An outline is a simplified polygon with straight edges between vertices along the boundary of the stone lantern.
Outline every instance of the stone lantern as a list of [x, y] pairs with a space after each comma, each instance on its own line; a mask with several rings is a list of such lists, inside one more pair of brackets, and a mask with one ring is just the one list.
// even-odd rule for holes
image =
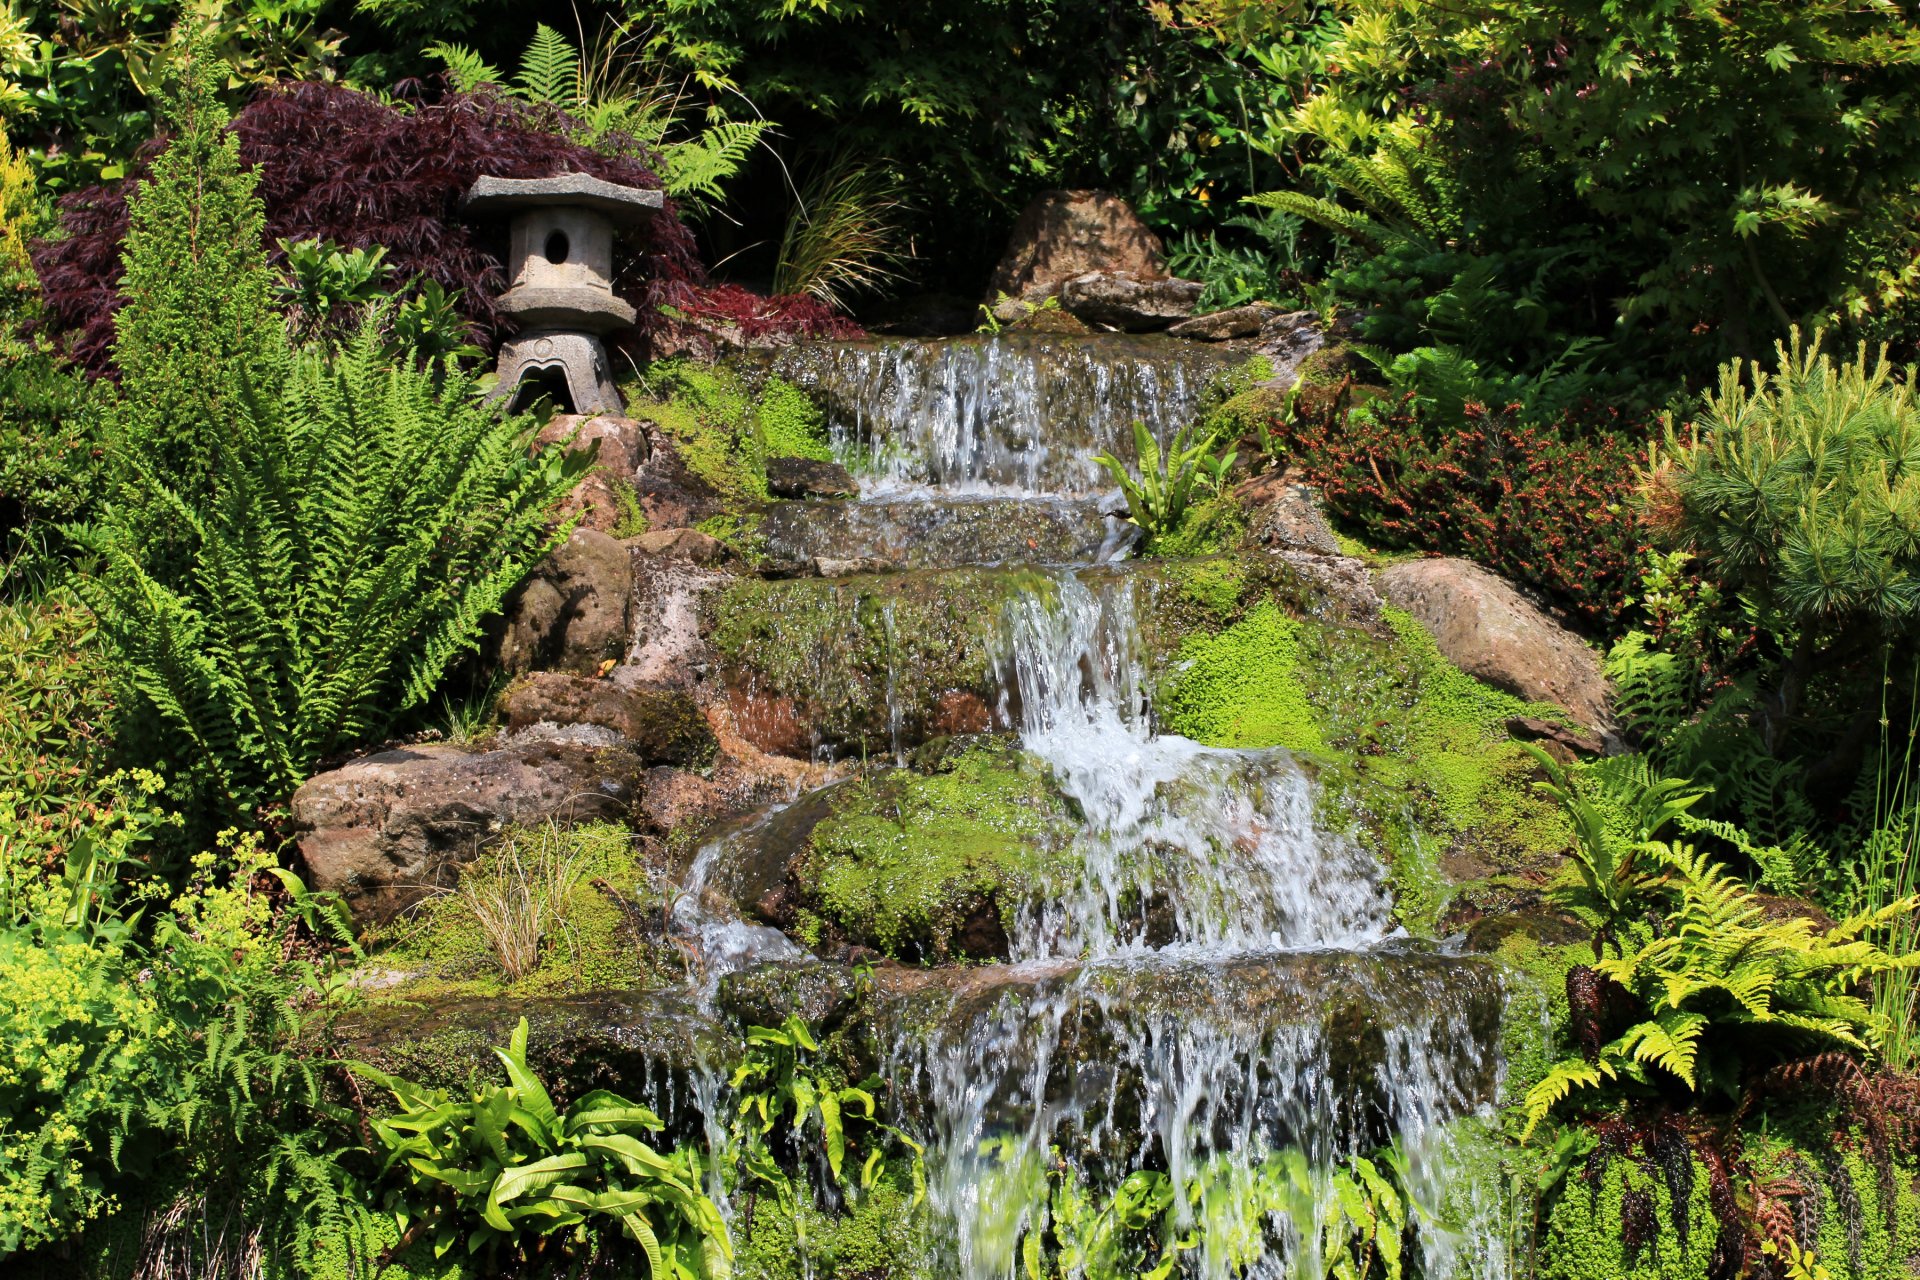
[[621, 413], [622, 407], [601, 336], [635, 324], [636, 310], [612, 291], [612, 245], [616, 230], [634, 227], [662, 211], [663, 193], [614, 184], [583, 174], [569, 173], [543, 179], [478, 178], [465, 199], [464, 212], [476, 216], [510, 215], [509, 289], [498, 299], [499, 309], [519, 324], [519, 332], [500, 346], [495, 396], [510, 396], [512, 408], [528, 397], [521, 392], [550, 395], [562, 409], [580, 414]]

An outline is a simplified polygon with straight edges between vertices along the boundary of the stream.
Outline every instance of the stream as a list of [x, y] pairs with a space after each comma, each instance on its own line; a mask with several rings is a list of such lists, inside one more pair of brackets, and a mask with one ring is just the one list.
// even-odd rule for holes
[[[1419, 1264], [1426, 1277], [1509, 1276], [1499, 1182], [1471, 1141], [1492, 1122], [1506, 993], [1494, 967], [1401, 932], [1379, 861], [1328, 823], [1312, 771], [1283, 751], [1223, 751], [1155, 730], [1135, 590], [1124, 563], [1133, 539], [1092, 456], [1107, 448], [1127, 455], [1136, 418], [1163, 439], [1194, 414], [1201, 389], [1225, 358], [1204, 346], [1167, 341], [1004, 337], [930, 342], [814, 344], [784, 356], [778, 370], [828, 404], [836, 448], [863, 479], [862, 496], [844, 503], [782, 504], [766, 525], [777, 555], [878, 561], [921, 570], [985, 563], [1032, 567], [1036, 586], [1002, 609], [1000, 720], [1047, 769], [1080, 818], [1063, 876], [1017, 915], [1004, 962], [937, 971], [881, 966], [865, 1025], [900, 1124], [926, 1139], [929, 1198], [940, 1225], [943, 1273], [969, 1280], [1009, 1280], [1025, 1274], [1020, 1242], [1052, 1213], [1048, 1187], [1068, 1181], [1099, 1203], [1134, 1169], [1164, 1172], [1178, 1190], [1172, 1211], [1189, 1244], [1174, 1274], [1210, 1279], [1322, 1275], [1317, 1226], [1332, 1210], [1332, 1167], [1391, 1147], [1414, 1201]], [[676, 924], [702, 952], [706, 1002], [723, 975], [757, 963], [818, 963], [794, 940], [713, 906], [740, 831], [701, 848], [678, 897]], [[1286, 1196], [1272, 1185], [1284, 1167], [1308, 1171]]]

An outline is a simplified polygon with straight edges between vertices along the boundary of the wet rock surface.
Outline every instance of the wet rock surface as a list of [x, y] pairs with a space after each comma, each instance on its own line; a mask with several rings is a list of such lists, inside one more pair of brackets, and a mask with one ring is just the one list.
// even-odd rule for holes
[[1442, 654], [1468, 674], [1526, 700], [1558, 705], [1586, 730], [1608, 737], [1617, 732], [1611, 709], [1612, 691], [1602, 672], [1599, 655], [1576, 634], [1552, 618], [1499, 575], [1463, 559], [1443, 558], [1402, 562], [1378, 572], [1379, 592], [1392, 604], [1407, 611], [1432, 634]]
[[1257, 302], [1181, 319], [1171, 324], [1167, 330], [1169, 336], [1202, 341], [1223, 341], [1257, 336], [1283, 313], [1269, 304]]
[[842, 499], [856, 496], [859, 488], [846, 468], [837, 463], [804, 458], [771, 458], [766, 465], [768, 490], [774, 497], [793, 500], [812, 499]]
[[844, 565], [864, 560], [889, 569], [943, 568], [977, 564], [1094, 562], [1117, 558], [1137, 539], [1136, 529], [1105, 514], [1103, 499], [1020, 500], [988, 497], [940, 499], [914, 498], [880, 499], [812, 506], [777, 505], [766, 509], [760, 528], [772, 556], [797, 561], [836, 561], [837, 574], [820, 565], [823, 576], [838, 576], [863, 570]]
[[529, 1063], [562, 1106], [594, 1089], [605, 1088], [650, 1106], [672, 1122], [682, 1137], [695, 1137], [694, 1078], [703, 1070], [726, 1070], [738, 1051], [736, 1037], [678, 993], [659, 991], [613, 991], [574, 996], [503, 1001], [471, 997], [370, 1004], [342, 1014], [330, 1027], [345, 1056], [397, 1076], [460, 1094], [479, 1081], [498, 1081], [502, 1075], [493, 1048], [508, 1043], [521, 1016], [529, 1022]]
[[1110, 272], [1093, 272], [1071, 278], [1062, 284], [1059, 294], [1062, 309], [1090, 324], [1135, 333], [1164, 329], [1176, 321], [1191, 316], [1205, 287], [1201, 282], [1177, 279], [1143, 279]]
[[298, 847], [316, 889], [339, 893], [360, 922], [384, 921], [453, 881], [461, 864], [474, 858], [481, 843], [509, 824], [624, 818], [639, 794], [640, 764], [628, 751], [560, 742], [525, 741], [488, 751], [470, 751], [448, 745], [427, 745], [380, 752], [315, 776], [295, 791], [291, 806]]

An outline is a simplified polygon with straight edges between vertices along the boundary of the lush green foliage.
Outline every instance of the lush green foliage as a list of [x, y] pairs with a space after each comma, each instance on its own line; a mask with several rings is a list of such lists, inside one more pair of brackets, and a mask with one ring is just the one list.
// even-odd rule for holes
[[[811, 1147], [810, 1130], [817, 1130], [830, 1180], [842, 1188], [872, 1189], [885, 1173], [890, 1146], [898, 1146], [908, 1152], [916, 1206], [926, 1194], [921, 1145], [899, 1129], [879, 1119], [876, 1093], [882, 1086], [877, 1078], [847, 1085], [821, 1060], [820, 1045], [803, 1019], [791, 1014], [781, 1027], [748, 1027], [747, 1050], [729, 1083], [738, 1098], [729, 1151], [744, 1177], [790, 1196], [793, 1190], [777, 1163], [777, 1154], [791, 1154]], [[858, 1179], [849, 1176], [849, 1156], [858, 1158]], [[865, 1144], [867, 1152], [860, 1157], [856, 1144]]]
[[606, 1248], [597, 1228], [614, 1226], [643, 1253], [652, 1280], [712, 1280], [726, 1275], [732, 1251], [720, 1212], [700, 1189], [701, 1161], [689, 1152], [659, 1153], [642, 1138], [663, 1127], [654, 1113], [606, 1090], [588, 1092], [563, 1113], [526, 1063], [528, 1024], [522, 1017], [507, 1049], [495, 1049], [508, 1077], [506, 1085], [483, 1085], [465, 1102], [361, 1066], [357, 1071], [392, 1092], [400, 1112], [371, 1122], [387, 1153], [386, 1174], [399, 1185], [389, 1192], [388, 1205], [402, 1231], [431, 1239], [436, 1258], [457, 1248], [496, 1257], [504, 1247], [525, 1258], [539, 1239], [563, 1233], [581, 1250]]
[[1137, 475], [1112, 454], [1100, 454], [1095, 460], [1113, 477], [1127, 501], [1130, 521], [1152, 538], [1175, 535], [1187, 521], [1197, 495], [1218, 494], [1238, 454], [1231, 448], [1221, 453], [1219, 433], [1199, 423], [1180, 428], [1163, 446], [1141, 421], [1134, 422]]
[[[1584, 1054], [1555, 1065], [1526, 1095], [1529, 1131], [1569, 1097], [1610, 1085], [1645, 1091], [1678, 1085], [1685, 1092], [1732, 1099], [1750, 1075], [1782, 1060], [1838, 1048], [1870, 1058], [1879, 1048], [1887, 1021], [1862, 993], [1862, 985], [1920, 964], [1920, 955], [1890, 955], [1872, 939], [1920, 907], [1920, 896], [1902, 899], [1827, 928], [1804, 915], [1771, 916], [1753, 895], [1693, 845], [1662, 837], [1698, 798], [1680, 783], [1652, 778], [1637, 759], [1590, 766], [1582, 779], [1570, 779], [1542, 753], [1551, 789], [1573, 819], [1579, 880], [1566, 900], [1595, 924], [1596, 965], [1570, 971], [1568, 993]], [[1603, 942], [1617, 949], [1611, 958], [1600, 955]]]
[[[11, 803], [0, 803], [0, 973], [13, 996], [3, 1018], [9, 1065], [0, 1069], [0, 1254], [62, 1238], [158, 1175], [199, 1179], [201, 1195], [232, 1195], [299, 1267], [325, 1249], [366, 1260], [370, 1223], [337, 1137], [338, 1113], [322, 1098], [321, 1063], [287, 1052], [322, 984], [312, 965], [287, 960], [302, 924], [270, 906], [273, 859], [256, 838], [227, 834], [221, 853], [200, 855], [179, 894], [154, 881], [126, 883], [157, 816], [148, 799], [159, 784], [150, 776], [135, 780], [118, 808], [96, 810], [50, 866]], [[295, 897], [318, 926], [323, 915], [301, 890]]]
[[590, 464], [591, 452], [552, 449], [528, 458], [534, 424], [478, 403], [468, 380], [388, 365], [372, 318], [336, 357], [310, 350], [291, 355], [278, 403], [252, 396], [226, 424], [227, 438], [199, 472], [214, 476], [213, 499], [196, 501], [153, 470], [133, 477], [149, 504], [168, 510], [194, 535], [191, 561], [178, 582], [168, 582], [132, 524], [110, 525], [101, 544], [112, 569], [93, 594], [129, 686], [167, 729], [182, 736], [182, 764], [200, 771], [229, 810], [243, 812], [288, 794], [323, 756], [377, 735], [403, 711], [426, 702], [450, 663], [478, 642], [481, 625], [555, 538], [548, 514]]
[[1884, 356], [1869, 360], [1864, 344], [1853, 360], [1837, 363], [1821, 350], [1821, 337], [1804, 344], [1796, 330], [1790, 343], [1780, 343], [1774, 367], [1726, 365], [1686, 436], [1670, 435], [1656, 475], [1669, 532], [1679, 544], [1704, 556], [1708, 573], [1725, 588], [1744, 592], [1806, 641], [1867, 628], [1902, 634], [1920, 617], [1920, 412], [1911, 368], [1898, 377]]

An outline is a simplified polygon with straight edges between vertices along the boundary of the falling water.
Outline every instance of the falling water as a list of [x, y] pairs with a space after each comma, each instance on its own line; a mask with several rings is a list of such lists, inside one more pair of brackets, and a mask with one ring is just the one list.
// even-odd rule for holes
[[1162, 440], [1193, 415], [1208, 379], [1228, 365], [1228, 358], [1200, 344], [1163, 343], [1115, 335], [1093, 341], [1011, 335], [987, 339], [819, 344], [795, 348], [775, 368], [828, 403], [830, 427], [841, 449], [868, 477], [862, 492], [869, 497], [897, 492], [924, 493], [930, 485], [945, 495], [1094, 493], [1112, 483], [1093, 458], [1104, 450], [1131, 457], [1132, 423], [1140, 421]]
[[[1133, 1170], [1162, 1170], [1180, 1191], [1173, 1211], [1196, 1238], [1180, 1274], [1208, 1279], [1316, 1277], [1335, 1164], [1393, 1146], [1405, 1188], [1432, 1213], [1415, 1219], [1422, 1267], [1433, 1280], [1504, 1280], [1499, 1185], [1462, 1154], [1474, 1127], [1489, 1124], [1500, 1081], [1499, 1033], [1507, 998], [1495, 969], [1401, 934], [1378, 862], [1351, 839], [1307, 767], [1284, 751], [1225, 751], [1155, 731], [1136, 591], [1127, 575], [1052, 568], [1050, 583], [1005, 610], [1002, 714], [1082, 816], [1067, 875], [1019, 912], [1007, 964], [933, 970], [879, 967], [857, 1017], [902, 1123], [923, 1135], [945, 1273], [967, 1280], [1014, 1280], [1025, 1273], [1020, 1244], [1050, 1213], [1050, 1188], [1069, 1178], [1100, 1202]], [[778, 369], [825, 399], [841, 449], [867, 468], [861, 503], [777, 534], [807, 555], [882, 553], [895, 562], [950, 564], [1006, 559], [1087, 565], [1106, 558], [1083, 519], [1046, 508], [1059, 536], [985, 532], [1105, 484], [1092, 454], [1124, 444], [1136, 418], [1162, 437], [1191, 416], [1215, 355], [1191, 344], [1002, 339], [937, 343], [819, 344], [786, 355]], [[754, 885], [724, 885], [738, 840], [716, 839], [698, 854], [675, 918], [706, 952], [706, 994], [727, 969], [803, 955], [791, 941], [719, 905], [755, 901]], [[889, 679], [889, 724], [896, 761], [905, 753]]]

